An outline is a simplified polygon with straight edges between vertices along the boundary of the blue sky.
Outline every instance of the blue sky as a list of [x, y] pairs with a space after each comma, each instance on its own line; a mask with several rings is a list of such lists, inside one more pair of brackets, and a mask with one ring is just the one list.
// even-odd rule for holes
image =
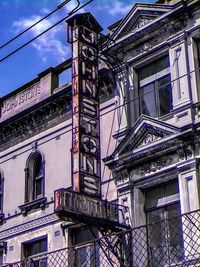
[[[22, 85], [37, 77], [38, 74], [49, 67], [54, 67], [70, 57], [71, 53], [71, 48], [67, 41], [66, 23], [61, 23], [53, 29], [15, 54], [0, 63], [0, 97], [1, 97], [16, 89]], [[29, 26], [56, 8], [58, 4], [64, 1], [56, 0], [0, 0], [0, 46]], [[91, 12], [103, 28], [105, 33], [108, 26], [109, 26], [126, 15], [131, 8], [136, 2], [145, 3], [152, 3], [156, 0], [142, 0], [138, 1], [130, 0], [92, 0], [94, 1], [82, 10], [82, 12]], [[1, 49], [0, 50], [0, 60], [15, 49], [58, 21], [68, 14], [77, 4], [77, 0], [71, 0], [69, 3], [46, 20], [42, 22], [12, 43]], [[85, 4], [88, 0], [82, 0], [81, 3]]]

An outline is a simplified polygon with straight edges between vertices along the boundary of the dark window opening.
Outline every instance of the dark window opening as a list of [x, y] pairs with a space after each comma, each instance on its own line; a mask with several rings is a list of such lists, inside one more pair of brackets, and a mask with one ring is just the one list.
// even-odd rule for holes
[[196, 44], [197, 42], [197, 53], [198, 61], [197, 66], [198, 64], [199, 74], [200, 72], [200, 40], [197, 40]]
[[4, 181], [2, 173], [0, 171], [0, 213], [3, 213], [3, 199], [4, 185]]
[[3, 241], [4, 242], [0, 242], [0, 266], [1, 266], [5, 265], [3, 263], [3, 257], [5, 253], [6, 255], [7, 251], [7, 243]]
[[25, 169], [26, 175], [26, 186], [25, 193], [26, 197], [25, 198], [25, 202], [29, 202], [40, 198], [44, 195], [44, 168], [41, 154], [37, 152], [29, 159], [29, 160], [27, 169]]
[[145, 206], [148, 228], [148, 235], [149, 255], [152, 267], [160, 266], [164, 266], [168, 263], [178, 262], [182, 259], [183, 255], [183, 251], [182, 226], [180, 214], [181, 214], [180, 208], [179, 195], [178, 181], [176, 181], [171, 183], [160, 186], [154, 189], [148, 190], [145, 195]]
[[[27, 266], [31, 267], [35, 266], [46, 267], [47, 265], [47, 260], [44, 256], [43, 254], [40, 259], [40, 255], [45, 253], [46, 251], [47, 253], [47, 239], [46, 237], [35, 241], [30, 241], [22, 244], [22, 256], [24, 261], [25, 259], [25, 263], [27, 263]], [[26, 266], [26, 264], [24, 265]]]
[[[93, 240], [94, 240], [97, 235], [97, 230], [93, 228], [93, 233], [91, 232], [89, 228], [84, 227], [82, 228], [75, 228], [71, 231], [72, 245], [75, 246], [75, 255], [73, 264], [71, 260], [70, 265], [76, 267], [82, 266], [89, 267], [98, 267], [99, 265], [99, 256], [97, 248], [92, 241]], [[94, 232], [95, 236], [93, 234]]]
[[139, 79], [139, 87], [140, 109], [140, 113], [145, 114], [152, 117], [159, 117], [168, 114], [172, 109], [172, 98], [171, 79], [169, 67], [170, 67], [169, 61], [169, 57], [164, 57], [142, 68], [138, 71]]

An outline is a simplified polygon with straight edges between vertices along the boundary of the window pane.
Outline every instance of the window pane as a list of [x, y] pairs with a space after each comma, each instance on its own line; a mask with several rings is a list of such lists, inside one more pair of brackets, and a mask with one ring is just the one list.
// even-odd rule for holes
[[42, 164], [42, 159], [40, 154], [36, 159], [35, 162], [34, 170], [34, 174], [35, 178], [40, 177], [43, 175]]
[[169, 61], [169, 57], [167, 56], [168, 57], [164, 57], [156, 61], [156, 73], [157, 73], [169, 67], [170, 66]]
[[171, 182], [173, 183], [166, 184], [165, 188], [165, 192], [164, 195], [167, 196], [173, 195], [179, 193], [179, 186], [178, 182]]
[[3, 253], [4, 253], [2, 249], [0, 251], [0, 266], [4, 265], [3, 264]]
[[32, 200], [34, 200], [43, 195], [43, 173], [42, 158], [40, 154], [36, 154], [36, 156], [32, 159], [34, 160], [33, 169], [33, 173], [32, 184], [29, 185], [32, 187]]
[[139, 81], [140, 81], [156, 73], [155, 65], [154, 63], [149, 65], [148, 65], [143, 68], [139, 71]]
[[154, 117], [156, 117], [157, 112], [156, 111], [156, 105], [155, 96], [154, 87], [154, 83], [150, 83], [152, 84], [148, 84], [148, 85], [141, 88], [140, 89], [141, 110], [141, 113]]
[[3, 210], [3, 194], [0, 194], [0, 212], [4, 211]]
[[152, 63], [151, 63], [144, 67], [139, 70], [139, 81], [140, 81], [165, 69], [169, 67], [170, 66], [169, 61], [169, 57], [167, 56], [162, 58], [161, 58], [157, 60]]
[[47, 251], [47, 239], [45, 239], [47, 238], [36, 241], [25, 244], [24, 245], [25, 258], [27, 258], [31, 256], [33, 256], [37, 254], [42, 253]]
[[42, 195], [42, 179], [39, 179], [35, 181], [35, 198], [37, 198], [37, 197]]
[[200, 40], [198, 40], [197, 43], [198, 56], [199, 66], [200, 68]]
[[3, 181], [1, 173], [0, 174], [0, 189], [1, 193], [3, 189]]
[[157, 207], [158, 199], [162, 198], [163, 196], [164, 198], [164, 191], [163, 187], [158, 187], [160, 188], [153, 189], [146, 192], [145, 205], [146, 209], [151, 209], [149, 208]]
[[159, 98], [159, 108], [160, 114], [158, 115], [162, 116], [169, 113], [172, 108], [172, 97], [171, 82], [170, 75], [168, 75], [162, 78], [157, 81], [157, 87]]
[[[99, 259], [98, 250], [96, 250], [93, 244], [94, 243], [90, 243], [91, 240], [94, 240], [97, 235], [97, 229], [93, 227], [92, 233], [90, 229], [86, 228], [88, 227], [84, 227], [82, 228], [78, 228], [71, 231], [73, 245], [76, 245], [75, 249], [74, 262], [75, 264], [72, 266], [76, 267], [83, 266], [88, 267], [99, 266]], [[83, 243], [87, 242], [89, 243], [84, 246], [80, 246], [81, 243]], [[94, 235], [93, 233], [95, 233], [95, 236]]]

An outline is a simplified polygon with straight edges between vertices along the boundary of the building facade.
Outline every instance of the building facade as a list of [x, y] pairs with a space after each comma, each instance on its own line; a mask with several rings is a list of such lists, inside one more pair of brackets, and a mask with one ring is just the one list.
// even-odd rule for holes
[[[101, 163], [101, 199], [120, 205], [119, 223], [142, 231], [136, 241], [136, 229], [132, 233], [130, 242], [125, 238], [120, 245], [121, 252], [114, 249], [114, 243], [109, 243], [110, 254], [101, 248], [108, 260], [103, 263], [100, 252], [92, 251], [87, 247], [81, 248], [82, 257], [75, 248], [84, 243], [115, 230], [105, 227], [105, 231], [94, 222], [91, 226], [80, 218], [74, 220], [68, 216], [61, 217], [54, 210], [55, 199], [54, 191], [61, 188], [72, 190], [72, 123], [71, 104], [72, 98], [71, 59], [38, 75], [36, 79], [12, 92], [1, 99], [0, 136], [0, 258], [3, 265], [25, 260], [43, 253], [50, 253], [68, 247], [74, 247], [74, 254], [65, 258], [70, 266], [153, 266], [198, 266], [200, 247], [200, 202], [200, 167], [199, 163], [200, 153], [200, 118], [200, 4], [198, 0], [178, 1], [159, 1], [154, 4], [136, 4], [122, 20], [109, 27], [109, 34], [100, 37], [99, 44], [100, 137]], [[44, 258], [26, 266], [68, 266], [62, 262], [54, 264]], [[60, 82], [62, 73], [69, 78], [63, 86]], [[95, 254], [99, 255], [92, 261], [88, 259]], [[119, 258], [124, 258], [125, 262], [118, 264]], [[125, 251], [128, 246], [128, 261]]]

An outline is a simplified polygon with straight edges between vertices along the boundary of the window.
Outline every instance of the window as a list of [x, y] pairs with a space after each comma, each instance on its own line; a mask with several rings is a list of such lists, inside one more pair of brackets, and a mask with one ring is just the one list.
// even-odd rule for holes
[[[75, 229], [71, 230], [72, 244], [74, 246], [75, 254], [74, 260], [74, 264], [72, 266], [72, 261], [70, 266], [77, 267], [81, 266], [88, 267], [98, 267], [99, 265], [98, 256], [98, 252], [96, 247], [93, 242], [90, 241], [96, 239], [90, 230], [91, 229], [89, 229], [85, 227], [82, 228], [73, 228]], [[96, 236], [97, 232], [94, 228], [93, 231]], [[89, 242], [86, 244], [84, 243]]]
[[140, 113], [145, 114], [152, 117], [159, 117], [169, 113], [172, 108], [172, 97], [171, 82], [170, 71], [169, 56], [160, 59], [138, 70], [139, 80], [139, 87], [140, 109]]
[[26, 175], [26, 179], [25, 198], [25, 202], [29, 202], [40, 198], [44, 195], [44, 170], [42, 157], [40, 153], [38, 152], [37, 152], [33, 154], [30, 159], [29, 159], [27, 168], [25, 169]]
[[20, 205], [19, 207], [21, 210], [23, 215], [26, 216], [29, 211], [41, 209], [45, 209], [47, 201], [47, 198], [45, 197], [44, 178], [44, 161], [41, 154], [38, 152], [36, 152], [30, 156], [27, 162], [25, 170], [25, 204]]
[[3, 256], [5, 252], [4, 246], [1, 242], [0, 245], [0, 267], [3, 266]]
[[3, 199], [4, 185], [3, 173], [0, 171], [0, 214], [4, 213], [3, 212]]
[[2, 266], [6, 266], [3, 264], [3, 257], [6, 253], [7, 255], [7, 242], [3, 241], [1, 242], [0, 243], [0, 267]]
[[24, 260], [25, 264], [24, 266], [29, 267], [36, 267], [34, 266], [42, 267], [46, 267], [47, 265], [47, 258], [44, 257], [44, 254], [40, 259], [40, 255], [46, 252], [47, 252], [47, 238], [45, 237], [38, 240], [33, 241], [29, 241], [22, 244], [22, 257], [25, 261]]
[[172, 182], [147, 191], [145, 199], [145, 207], [147, 219], [148, 229], [148, 234], [149, 254], [152, 267], [169, 265], [175, 262], [180, 261], [183, 256], [183, 245], [181, 223], [180, 213], [179, 192], [178, 185], [178, 181]]
[[200, 40], [198, 40], [197, 42], [197, 46], [198, 60], [198, 65], [200, 71]]

